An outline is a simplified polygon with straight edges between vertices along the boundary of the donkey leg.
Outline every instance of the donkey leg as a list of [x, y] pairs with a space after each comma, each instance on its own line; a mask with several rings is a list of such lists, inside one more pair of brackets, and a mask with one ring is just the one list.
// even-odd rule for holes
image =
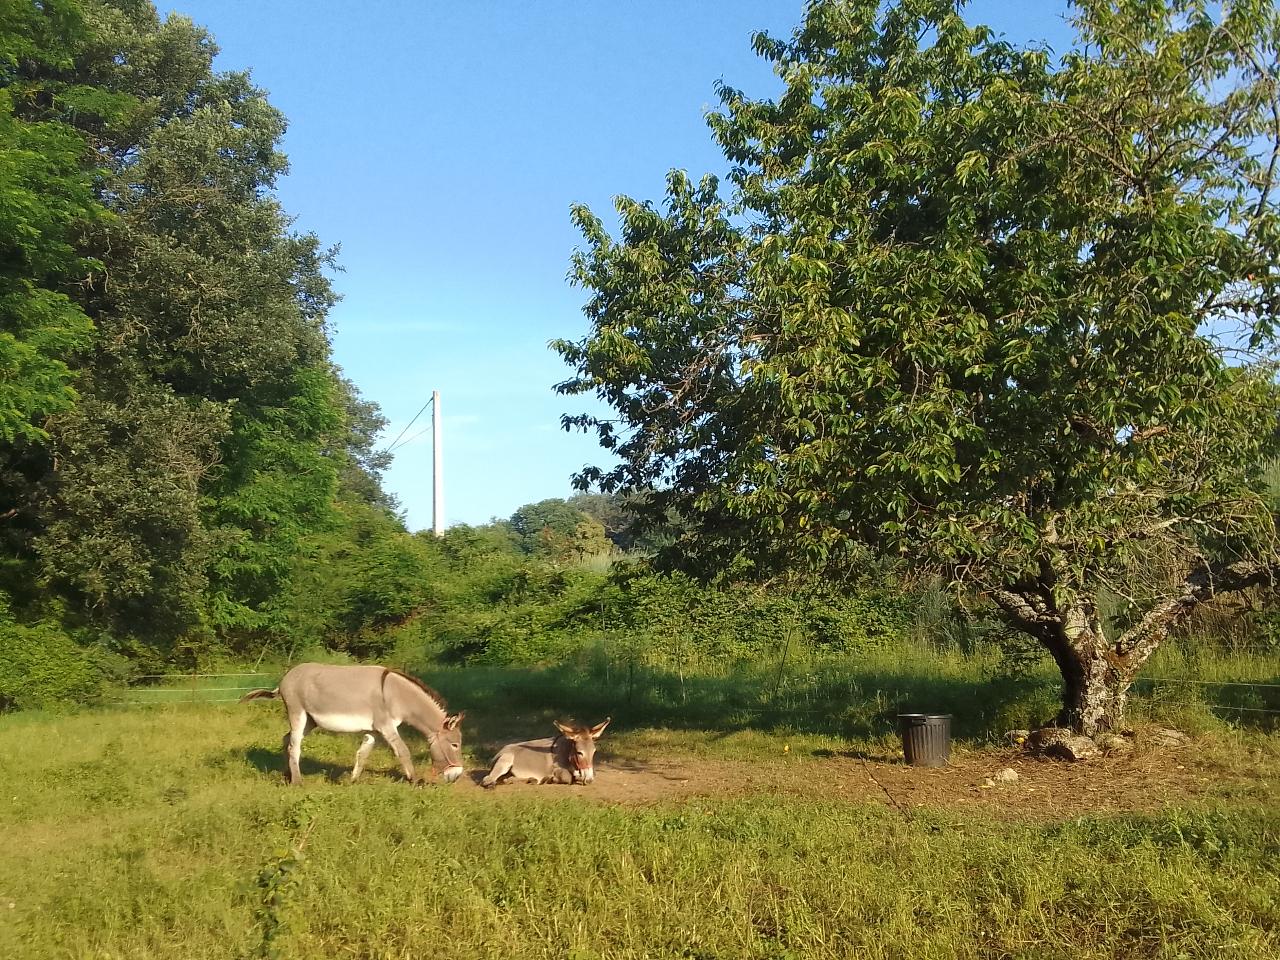
[[515, 759], [509, 754], [500, 754], [496, 759], [490, 772], [481, 781], [482, 786], [486, 788], [493, 788], [502, 777], [511, 772]]
[[386, 726], [378, 731], [394, 752], [409, 783], [415, 782], [415, 772], [411, 754], [407, 746], [400, 737], [395, 726]]
[[285, 750], [288, 758], [289, 779], [290, 785], [299, 785], [303, 782], [299, 764], [302, 741], [307, 731], [314, 725], [309, 715], [304, 711], [297, 714], [291, 714], [289, 718], [290, 722], [290, 731], [284, 739]]
[[354, 766], [351, 775], [351, 781], [354, 782], [358, 779], [362, 770], [364, 762], [376, 743], [376, 737], [371, 733], [365, 733], [362, 744], [358, 749], [356, 753]]

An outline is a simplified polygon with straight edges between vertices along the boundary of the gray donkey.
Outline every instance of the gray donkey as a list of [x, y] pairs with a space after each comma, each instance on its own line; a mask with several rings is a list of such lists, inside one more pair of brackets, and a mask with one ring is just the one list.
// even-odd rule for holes
[[302, 780], [299, 765], [301, 745], [304, 735], [314, 728], [335, 732], [364, 732], [363, 742], [357, 751], [351, 777], [355, 782], [375, 742], [374, 731], [381, 735], [394, 752], [408, 781], [415, 782], [415, 769], [409, 749], [398, 734], [398, 727], [406, 722], [428, 739], [433, 770], [451, 784], [462, 774], [460, 725], [465, 713], [449, 715], [444, 700], [422, 682], [406, 674], [379, 666], [305, 664], [291, 668], [275, 690], [254, 690], [239, 701], [280, 698], [284, 703], [290, 728], [282, 743], [288, 758], [290, 784], [298, 785]]
[[555, 721], [559, 736], [510, 744], [501, 749], [496, 756], [491, 771], [481, 782], [484, 787], [491, 788], [509, 774], [514, 778], [536, 783], [588, 784], [594, 781], [593, 765], [596, 743], [612, 718], [608, 718], [592, 727]]

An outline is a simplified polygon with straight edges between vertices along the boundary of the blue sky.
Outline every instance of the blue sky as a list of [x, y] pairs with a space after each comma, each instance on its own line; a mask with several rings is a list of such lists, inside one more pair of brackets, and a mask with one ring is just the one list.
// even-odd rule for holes
[[[542, 498], [571, 495], [570, 475], [603, 455], [591, 438], [560, 431], [559, 416], [586, 408], [582, 398], [560, 398], [550, 388], [570, 372], [545, 345], [554, 337], [579, 338], [587, 329], [580, 307], [585, 295], [564, 280], [578, 238], [569, 221], [569, 205], [582, 201], [604, 216], [618, 194], [658, 200], [669, 168], [721, 174], [725, 166], [703, 122], [718, 79], [754, 95], [772, 95], [778, 82], [750, 50], [750, 34], [760, 28], [786, 36], [802, 17], [802, 0], [668, 0], [597, 2], [466, 0], [360, 4], [330, 0], [184, 0], [172, 8], [210, 29], [221, 48], [219, 69], [248, 69], [291, 122], [284, 146], [292, 165], [279, 196], [300, 227], [341, 246], [340, 303], [331, 314], [335, 360], [391, 421], [386, 440], [394, 439], [436, 388], [442, 396], [447, 522], [482, 523]], [[970, 5], [969, 19], [988, 23], [1014, 41], [1044, 40], [1061, 52], [1069, 41], [1062, 0], [981, 0]], [[400, 448], [385, 484], [403, 503], [411, 530], [431, 526], [431, 434]]]

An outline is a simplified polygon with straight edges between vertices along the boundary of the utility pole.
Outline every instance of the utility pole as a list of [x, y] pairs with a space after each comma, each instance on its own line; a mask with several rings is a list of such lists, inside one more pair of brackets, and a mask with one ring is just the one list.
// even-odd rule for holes
[[443, 471], [442, 458], [440, 396], [438, 391], [433, 391], [432, 398], [433, 477], [433, 531], [436, 537], [442, 537], [444, 530]]

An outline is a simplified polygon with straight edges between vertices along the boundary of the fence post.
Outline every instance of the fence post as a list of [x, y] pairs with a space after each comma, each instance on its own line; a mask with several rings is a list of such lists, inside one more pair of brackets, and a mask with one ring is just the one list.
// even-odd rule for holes
[[771, 704], [775, 701], [784, 672], [794, 627], [794, 623], [789, 620], [785, 633], [784, 648], [773, 690], [770, 697]]

